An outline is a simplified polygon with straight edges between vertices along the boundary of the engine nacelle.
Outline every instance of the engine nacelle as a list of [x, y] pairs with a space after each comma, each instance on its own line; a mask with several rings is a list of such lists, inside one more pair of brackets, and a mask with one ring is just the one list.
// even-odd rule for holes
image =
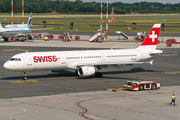
[[78, 68], [77, 72], [78, 70], [78, 75], [82, 77], [86, 77], [91, 76], [95, 74], [95, 68], [93, 67], [82, 67]]
[[35, 39], [34, 38], [34, 36], [32, 35], [28, 35], [28, 39], [31, 40]]

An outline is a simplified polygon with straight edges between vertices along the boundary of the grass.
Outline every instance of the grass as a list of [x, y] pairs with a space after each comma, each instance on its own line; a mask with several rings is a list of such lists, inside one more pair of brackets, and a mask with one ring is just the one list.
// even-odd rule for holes
[[[147, 14], [141, 15], [143, 14], [139, 14], [137, 15], [115, 15], [115, 23], [109, 23], [109, 25], [126, 25], [127, 27], [114, 27], [109, 26], [109, 32], [123, 31], [124, 32], [139, 32], [143, 31], [148, 32], [152, 28], [150, 27], [137, 27], [134, 31], [131, 24], [135, 22], [137, 26], [142, 25], [154, 26], [153, 25], [153, 24], [158, 23], [165, 23], [165, 26], [180, 26], [180, 14]], [[101, 27], [99, 26], [92, 26], [88, 27], [89, 24], [90, 25], [100, 25], [100, 15], [62, 15], [54, 14], [56, 15], [50, 14], [37, 14], [33, 13], [33, 15], [32, 22], [34, 23], [38, 23], [42, 24], [43, 21], [46, 21], [47, 24], [70, 24], [71, 21], [72, 23], [73, 21], [74, 25], [87, 25], [87, 26], [76, 26], [73, 27], [73, 31], [77, 31], [75, 30], [82, 31], [88, 31], [95, 32]], [[47, 27], [53, 27], [55, 28], [51, 31], [70, 31], [70, 26], [64, 26], [51, 25], [47, 25]], [[164, 33], [180, 33], [180, 28], [176, 27], [171, 27], [173, 28], [167, 27], [165, 27], [165, 29]], [[0, 14], [1, 22], [7, 22], [11, 23], [11, 15], [9, 14], [2, 14], [3, 13]], [[14, 22], [19, 23], [21, 23], [21, 19], [21, 14], [14, 14], [14, 17], [16, 18], [20, 18], [20, 19], [14, 19]], [[85, 19], [52, 19], [54, 18], [87, 18]], [[103, 25], [105, 25], [106, 21], [106, 15], [103, 15]], [[25, 19], [26, 17], [25, 23], [26, 23], [29, 16], [29, 14], [25, 14]], [[128, 31], [128, 25], [131, 29], [131, 31]], [[42, 18], [40, 19], [33, 19], [34, 18]], [[96, 19], [89, 19], [91, 18], [98, 18]], [[53, 18], [51, 19], [45, 19], [47, 18]], [[109, 18], [110, 20], [111, 16], [109, 16]], [[6, 20], [3, 19], [8, 19]]]

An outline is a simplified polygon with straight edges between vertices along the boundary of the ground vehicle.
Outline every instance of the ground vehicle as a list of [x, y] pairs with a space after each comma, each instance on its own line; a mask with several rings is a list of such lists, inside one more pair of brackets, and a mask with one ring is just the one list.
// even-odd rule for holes
[[160, 89], [160, 82], [150, 81], [125, 81], [123, 85], [123, 88], [130, 90], [141, 90], [152, 89], [150, 90]]
[[49, 39], [53, 39], [54, 37], [54, 36], [50, 34], [46, 34], [45, 36], [44, 34], [44, 37], [48, 37]]
[[76, 41], [77, 39], [80, 40], [80, 36], [75, 36]]

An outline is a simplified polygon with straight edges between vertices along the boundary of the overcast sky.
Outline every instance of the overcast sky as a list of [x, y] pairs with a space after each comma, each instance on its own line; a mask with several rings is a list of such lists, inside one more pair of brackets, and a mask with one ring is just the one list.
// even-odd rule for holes
[[[132, 3], [145, 1], [150, 2], [154, 2], [165, 3], [163, 4], [168, 3], [172, 3], [172, 4], [176, 3], [180, 3], [180, 0], [108, 0], [109, 4], [110, 3], [119, 2], [119, 1], [123, 3]], [[100, 0], [81, 0], [84, 2], [93, 2], [91, 1], [100, 2], [102, 1]], [[101, 0], [104, 2], [108, 1], [106, 0]], [[74, 0], [68, 0], [71, 1], [76, 1]]]

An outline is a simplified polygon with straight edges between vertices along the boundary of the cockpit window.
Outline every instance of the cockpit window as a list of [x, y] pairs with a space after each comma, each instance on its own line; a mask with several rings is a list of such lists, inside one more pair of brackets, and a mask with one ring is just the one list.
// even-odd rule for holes
[[21, 59], [19, 58], [11, 58], [10, 61], [21, 61]]

